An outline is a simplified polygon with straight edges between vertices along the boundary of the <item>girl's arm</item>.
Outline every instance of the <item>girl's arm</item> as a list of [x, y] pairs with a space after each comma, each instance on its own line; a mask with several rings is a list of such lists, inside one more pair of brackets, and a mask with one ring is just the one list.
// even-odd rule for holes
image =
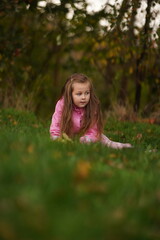
[[123, 143], [111, 141], [110, 139], [103, 134], [101, 136], [101, 143], [108, 146], [109, 147], [116, 149], [128, 148], [132, 148], [132, 145], [128, 143]]
[[54, 114], [53, 114], [51, 123], [50, 128], [50, 133], [51, 139], [55, 140], [56, 139], [59, 137], [60, 137], [61, 134], [60, 129], [60, 125], [62, 113], [63, 108], [64, 104], [64, 100], [63, 98], [59, 100], [56, 105]]
[[98, 132], [96, 124], [95, 126], [94, 126], [87, 131], [85, 135], [80, 138], [80, 142], [84, 143], [95, 142], [100, 141], [102, 144], [112, 148], [118, 149], [127, 148], [131, 148], [132, 146], [131, 144], [127, 143], [123, 143], [111, 141], [110, 139], [103, 134], [102, 133], [100, 138], [98, 138], [98, 134], [97, 134]]

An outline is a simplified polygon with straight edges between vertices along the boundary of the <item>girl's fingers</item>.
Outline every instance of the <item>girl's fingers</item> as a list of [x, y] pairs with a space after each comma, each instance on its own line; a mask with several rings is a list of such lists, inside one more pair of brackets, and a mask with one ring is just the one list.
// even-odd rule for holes
[[125, 144], [121, 143], [117, 143], [111, 146], [116, 149], [129, 148], [133, 148], [133, 146], [132, 145], [128, 143], [123, 143]]
[[125, 147], [129, 148], [133, 148], [133, 146], [131, 144], [127, 143], [126, 142]]

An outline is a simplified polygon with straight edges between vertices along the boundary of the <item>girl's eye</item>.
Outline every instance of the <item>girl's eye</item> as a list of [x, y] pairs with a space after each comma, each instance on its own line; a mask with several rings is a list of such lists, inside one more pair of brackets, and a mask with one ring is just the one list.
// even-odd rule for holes
[[80, 94], [82, 93], [77, 93], [78, 96], [82, 95]]

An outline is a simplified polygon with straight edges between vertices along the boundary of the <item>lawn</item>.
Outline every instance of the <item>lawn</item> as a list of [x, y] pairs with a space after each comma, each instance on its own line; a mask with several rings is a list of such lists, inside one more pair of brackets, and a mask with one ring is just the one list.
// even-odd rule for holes
[[119, 122], [112, 120], [108, 120], [104, 133], [110, 138], [116, 141], [129, 142], [135, 145], [133, 149], [116, 150], [105, 147], [98, 143], [88, 145], [80, 144], [76, 139], [74, 143], [51, 141], [49, 135], [49, 121], [44, 123], [38, 120], [32, 113], [20, 112], [10, 109], [0, 111], [0, 147], [1, 151], [0, 164], [0, 239], [5, 240], [122, 240], [126, 239], [147, 240], [160, 240], [160, 183], [159, 179], [160, 173], [160, 126], [143, 123]]

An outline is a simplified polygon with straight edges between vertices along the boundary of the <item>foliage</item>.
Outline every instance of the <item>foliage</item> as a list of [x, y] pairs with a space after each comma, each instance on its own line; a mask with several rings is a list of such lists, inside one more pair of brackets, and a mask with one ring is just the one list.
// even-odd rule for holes
[[[62, 86], [67, 77], [74, 72], [83, 72], [89, 75], [93, 80], [96, 86], [97, 92], [102, 101], [103, 108], [108, 108], [113, 101], [123, 105], [130, 104], [136, 111], [145, 109], [148, 113], [154, 108], [159, 100], [160, 83], [159, 68], [160, 64], [159, 55], [159, 26], [153, 35], [153, 28], [157, 15], [155, 5], [160, 3], [156, 0], [147, 0], [145, 22], [140, 28], [136, 22], [136, 17], [143, 1], [138, 0], [123, 0], [121, 6], [116, 0], [114, 4], [106, 3], [103, 9], [96, 12], [90, 13], [87, 10], [87, 2], [83, 0], [69, 1], [71, 0], [60, 1], [60, 5], [46, 0], [46, 7], [40, 7], [39, 1], [27, 0], [23, 1], [19, 0], [14, 0], [10, 1], [2, 0], [0, 4], [0, 25], [1, 29], [0, 42], [0, 105], [3, 107], [13, 107], [17, 109], [22, 109], [32, 110], [44, 117], [48, 117], [53, 108], [54, 104], [58, 97]], [[105, 20], [107, 25], [100, 24]]]
[[127, 122], [119, 123], [109, 120], [105, 129], [107, 136], [115, 140], [132, 142], [134, 149], [128, 149], [118, 150], [110, 149], [99, 144], [95, 144], [87, 145], [76, 142], [54, 142], [50, 140], [48, 131], [49, 123], [40, 123], [33, 114], [8, 109], [0, 111], [1, 131], [0, 139], [1, 149], [0, 184], [0, 237], [4, 240], [20, 239], [24, 240], [29, 239], [62, 239], [69, 240], [76, 239], [80, 240], [123, 239], [158, 240], [160, 237], [159, 227], [160, 215], [159, 209], [160, 195], [159, 173], [160, 163], [159, 139], [160, 131], [160, 126], [139, 123], [135, 124]]

